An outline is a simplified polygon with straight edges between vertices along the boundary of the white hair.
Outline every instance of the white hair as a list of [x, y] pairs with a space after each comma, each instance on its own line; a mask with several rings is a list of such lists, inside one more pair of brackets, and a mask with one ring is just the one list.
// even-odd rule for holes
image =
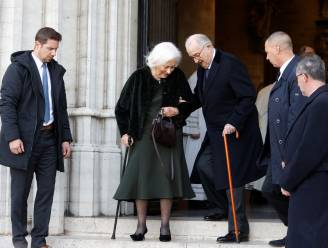
[[150, 68], [154, 68], [154, 67], [166, 64], [168, 61], [175, 60], [178, 66], [179, 64], [182, 56], [180, 51], [173, 43], [169, 42], [161, 42], [154, 47], [146, 57], [146, 63]]
[[212, 43], [211, 41], [206, 35], [202, 34], [194, 34], [190, 36], [186, 39], [185, 46], [186, 48], [190, 46], [191, 42], [194, 41], [196, 42], [199, 47], [200, 45], [200, 47], [208, 44], [212, 45]]

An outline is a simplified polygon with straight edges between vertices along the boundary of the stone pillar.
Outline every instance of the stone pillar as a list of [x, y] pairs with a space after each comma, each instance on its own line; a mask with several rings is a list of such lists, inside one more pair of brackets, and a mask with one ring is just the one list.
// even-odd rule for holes
[[115, 103], [125, 81], [136, 67], [137, 7], [137, 0], [130, 0], [120, 1], [90, 0], [80, 2], [78, 21], [71, 26], [69, 30], [78, 30], [75, 48], [75, 56], [76, 62], [73, 68], [76, 76], [74, 93], [79, 97], [72, 97], [75, 101], [75, 107], [70, 109], [74, 131], [74, 152], [70, 170], [69, 197], [69, 213], [74, 216], [85, 216], [114, 215], [116, 202], [112, 198], [119, 182], [121, 154], [121, 150], [117, 145], [118, 135], [114, 112]]

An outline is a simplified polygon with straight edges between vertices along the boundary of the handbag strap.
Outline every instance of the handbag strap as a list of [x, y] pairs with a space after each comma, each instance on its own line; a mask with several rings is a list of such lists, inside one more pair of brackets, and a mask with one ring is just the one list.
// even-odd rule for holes
[[[154, 136], [154, 128], [152, 128], [152, 140], [154, 145], [155, 151], [161, 166], [163, 167], [164, 171], [166, 171], [165, 168], [164, 164], [162, 160], [159, 152], [158, 149], [157, 143]], [[171, 175], [169, 176], [168, 174], [168, 178], [173, 181], [174, 179], [174, 167], [173, 156], [173, 152], [171, 149], [170, 160], [170, 169]]]

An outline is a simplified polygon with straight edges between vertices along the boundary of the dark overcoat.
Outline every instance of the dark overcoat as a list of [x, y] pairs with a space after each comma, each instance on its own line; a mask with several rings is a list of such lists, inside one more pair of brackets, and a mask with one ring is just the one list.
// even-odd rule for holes
[[316, 90], [309, 98], [288, 130], [286, 138], [286, 142], [283, 157], [285, 163], [285, 167], [281, 166], [283, 173], [281, 179], [281, 186], [291, 193], [288, 214], [288, 221], [287, 248], [328, 248], [328, 185], [328, 148], [327, 144], [328, 136], [328, 131], [327, 127], [328, 119], [328, 86], [326, 85]]
[[[229, 187], [228, 181], [224, 143], [222, 133], [224, 126], [228, 123], [237, 128], [240, 138], [236, 139], [235, 134], [229, 135], [228, 140], [230, 155], [232, 175], [234, 187], [242, 186], [259, 178], [264, 175], [264, 170], [260, 171], [256, 165], [256, 160], [262, 146], [262, 141], [258, 121], [258, 114], [255, 106], [256, 92], [245, 67], [237, 58], [230, 54], [217, 50], [206, 81], [204, 81], [204, 75], [205, 71], [202, 67], [198, 67], [197, 72], [197, 84], [195, 90], [195, 107], [202, 107], [206, 124], [207, 130], [202, 147], [209, 142], [212, 151], [214, 162], [215, 185], [217, 189], [225, 189]], [[194, 183], [198, 181], [196, 169], [194, 170], [191, 178]], [[199, 154], [203, 151], [201, 147]]]
[[279, 181], [282, 171], [280, 164], [281, 164], [282, 154], [287, 130], [290, 125], [295, 119], [296, 114], [304, 102], [304, 95], [303, 97], [297, 83], [295, 71], [299, 58], [296, 54], [293, 59], [289, 63], [278, 81], [274, 85], [270, 93], [268, 107], [268, 129], [265, 140], [264, 147], [259, 160], [261, 166], [268, 167], [268, 174], [271, 174], [266, 179], [270, 178], [270, 182], [265, 182], [263, 186], [263, 191], [269, 192], [275, 189], [271, 184], [279, 185]]
[[[41, 79], [36, 65], [30, 51], [15, 52], [11, 58], [11, 62], [4, 75], [2, 82], [0, 104], [0, 112], [2, 124], [0, 138], [0, 164], [10, 167], [26, 170], [31, 153], [34, 141], [38, 136], [39, 127], [43, 125], [44, 99]], [[66, 141], [71, 142], [72, 140], [67, 111], [66, 95], [63, 77], [65, 69], [59, 64], [55, 60], [51, 60], [47, 65], [50, 75], [52, 92], [55, 133], [57, 144], [57, 170], [64, 171], [64, 167], [62, 151], [62, 142]], [[25, 152], [19, 155], [11, 153], [9, 147], [9, 142], [16, 139], [20, 139], [23, 141]]]
[[[135, 71], [129, 78], [123, 88], [119, 99], [115, 108], [115, 114], [117, 122], [121, 135], [128, 134], [136, 140], [140, 140], [142, 136], [145, 122], [155, 91], [155, 85], [159, 83], [152, 75], [149, 67], [146, 66]], [[161, 106], [165, 107], [169, 106], [178, 108], [179, 114], [172, 118], [177, 128], [181, 128], [185, 124], [185, 120], [191, 112], [193, 95], [187, 80], [183, 72], [177, 67], [167, 78], [160, 80], [163, 88], [162, 94], [162, 102]], [[179, 102], [180, 98], [186, 102]]]

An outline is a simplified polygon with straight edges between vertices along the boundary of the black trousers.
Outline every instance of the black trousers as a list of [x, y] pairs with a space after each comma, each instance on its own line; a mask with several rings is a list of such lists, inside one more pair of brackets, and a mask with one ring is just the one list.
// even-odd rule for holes
[[45, 245], [46, 243], [45, 237], [48, 236], [48, 232], [55, 185], [57, 158], [57, 151], [55, 139], [53, 131], [40, 131], [40, 133], [35, 141], [29, 163], [27, 171], [12, 168], [10, 169], [11, 177], [11, 214], [13, 243], [15, 248], [27, 248], [27, 242], [25, 238], [27, 235], [27, 200], [34, 174], [36, 175], [37, 187], [36, 200], [35, 198], [33, 221], [33, 227], [31, 231], [31, 237], [32, 239], [31, 248], [38, 248]]
[[[214, 163], [213, 162], [212, 153], [209, 145], [206, 145], [203, 150], [198, 159], [195, 165], [201, 181], [203, 187], [206, 195], [210, 204], [216, 208], [218, 213], [224, 214], [228, 213], [228, 227], [229, 231], [233, 231], [234, 229], [232, 210], [231, 204], [230, 193], [230, 189], [217, 190], [214, 183], [216, 179], [213, 170]], [[249, 232], [249, 225], [246, 214], [244, 188], [240, 187], [238, 188], [234, 188], [234, 194], [236, 215], [239, 231], [248, 234]]]
[[263, 196], [267, 199], [270, 205], [274, 208], [278, 215], [278, 216], [285, 226], [288, 226], [288, 215], [289, 201], [289, 197], [282, 195], [280, 186], [272, 183], [272, 172], [271, 167], [268, 167], [268, 169], [266, 177], [262, 187], [262, 192]]

